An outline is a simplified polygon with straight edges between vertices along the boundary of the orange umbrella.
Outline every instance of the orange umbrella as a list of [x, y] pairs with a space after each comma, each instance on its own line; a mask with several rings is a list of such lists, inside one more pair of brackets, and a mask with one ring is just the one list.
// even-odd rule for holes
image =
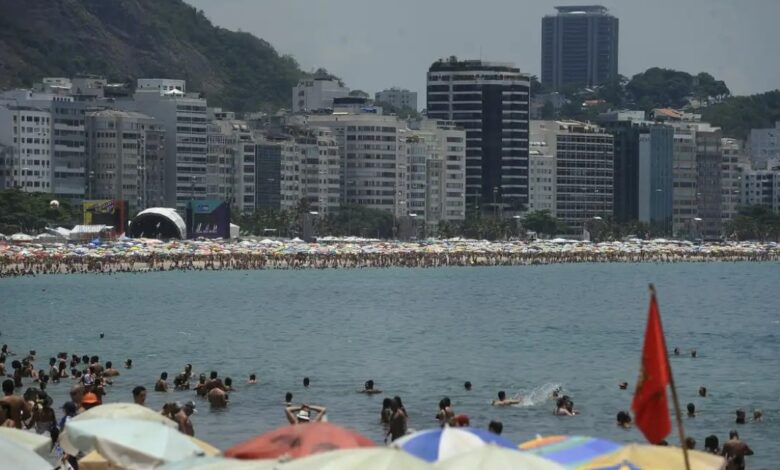
[[228, 449], [225, 453], [226, 457], [242, 459], [261, 459], [296, 458], [336, 449], [343, 449], [363, 447], [375, 447], [376, 445], [372, 440], [353, 431], [324, 422], [314, 422], [283, 427], [258, 436]]

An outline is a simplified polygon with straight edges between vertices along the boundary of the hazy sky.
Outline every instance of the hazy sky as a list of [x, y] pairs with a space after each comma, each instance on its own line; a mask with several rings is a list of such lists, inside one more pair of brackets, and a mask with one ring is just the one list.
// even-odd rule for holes
[[726, 82], [734, 94], [748, 94], [780, 88], [780, 24], [780, 0], [606, 0], [599, 2], [532, 0], [384, 0], [185, 0], [203, 11], [215, 24], [229, 29], [247, 31], [270, 42], [279, 52], [293, 55], [305, 71], [322, 66], [344, 79], [350, 89], [360, 89], [371, 93], [394, 85], [418, 91], [418, 105], [424, 107], [425, 73], [432, 62], [439, 58], [451, 56], [513, 62], [525, 72], [539, 75], [541, 17], [554, 12], [554, 5], [603, 4], [620, 20], [619, 72], [629, 77], [654, 65], [695, 73], [705, 71]]

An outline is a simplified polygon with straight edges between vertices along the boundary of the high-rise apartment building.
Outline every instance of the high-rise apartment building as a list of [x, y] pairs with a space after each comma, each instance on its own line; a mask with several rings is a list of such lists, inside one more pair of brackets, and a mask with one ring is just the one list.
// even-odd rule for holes
[[672, 235], [679, 238], [691, 235], [696, 227], [698, 215], [698, 173], [696, 155], [696, 126], [675, 126], [673, 140], [673, 202]]
[[741, 186], [741, 204], [748, 206], [758, 205], [770, 208], [776, 213], [780, 215], [780, 166], [759, 169], [745, 170], [742, 175]]
[[721, 143], [722, 133], [720, 129], [705, 123], [696, 123], [696, 132], [697, 192], [698, 219], [695, 224], [696, 228], [695, 232], [703, 238], [716, 239], [721, 237], [722, 227], [722, 196], [721, 192], [722, 178], [722, 156]]
[[511, 64], [487, 62], [479, 60], [458, 61], [454, 56], [449, 59], [437, 61], [430, 66], [427, 76], [427, 112], [430, 119], [451, 121], [466, 131], [466, 202], [471, 209], [488, 208], [503, 213], [518, 213], [524, 210], [528, 202], [528, 173], [529, 77]]
[[338, 98], [349, 96], [350, 89], [346, 87], [337, 78], [326, 76], [317, 76], [315, 77], [302, 79], [292, 90], [292, 111], [295, 113], [333, 108], [333, 99]]
[[529, 196], [528, 211], [548, 211], [552, 216], [556, 216], [556, 186], [555, 137], [554, 133], [545, 132], [545, 123], [541, 121], [531, 121], [529, 160]]
[[556, 6], [557, 14], [545, 16], [542, 20], [542, 83], [556, 89], [569, 85], [590, 87], [609, 82], [618, 78], [618, 49], [619, 19], [611, 15], [605, 7], [597, 5], [590, 6]]
[[341, 189], [341, 164], [339, 148], [331, 128], [324, 126], [320, 127], [292, 125], [285, 129], [292, 139], [292, 152], [283, 152], [281, 163], [281, 209], [294, 210], [304, 200], [309, 210], [323, 216], [335, 211], [340, 207]]
[[281, 210], [281, 183], [282, 175], [281, 171], [282, 161], [286, 161], [294, 152], [294, 141], [290, 136], [281, 132], [258, 132], [255, 157], [256, 165], [256, 209]]
[[673, 168], [674, 130], [671, 126], [657, 125], [641, 127], [639, 138], [637, 199], [638, 203], [638, 220], [650, 224], [654, 231], [666, 234], [672, 234], [673, 216]]
[[87, 113], [85, 117], [87, 140], [87, 179], [86, 198], [127, 200], [132, 213], [150, 206], [159, 201], [159, 194], [164, 176], [162, 165], [164, 146], [161, 137], [165, 133], [153, 118], [139, 113], [111, 110], [103, 110]]
[[118, 100], [113, 104], [120, 109], [139, 112], [154, 117], [165, 130], [165, 145], [166, 205], [183, 211], [188, 200], [205, 198], [207, 194], [207, 101], [196, 94], [186, 92], [186, 83], [182, 80], [156, 79], [139, 79], [137, 88], [132, 100]]
[[5, 155], [0, 173], [4, 174], [4, 188], [11, 188], [16, 187], [27, 192], [52, 192], [53, 187], [52, 134], [53, 119], [49, 109], [13, 104], [0, 105], [0, 144], [6, 147]]
[[734, 218], [741, 203], [742, 187], [742, 173], [750, 168], [747, 156], [744, 154], [742, 144], [739, 140], [731, 138], [721, 138], [721, 151], [722, 155], [721, 168], [721, 219], [724, 224]]
[[244, 213], [252, 212], [255, 208], [256, 194], [256, 186], [255, 137], [245, 121], [237, 120], [234, 113], [223, 111], [219, 108], [209, 108], [208, 112], [209, 122], [207, 130], [207, 143], [206, 198], [222, 200]]
[[408, 108], [417, 111], [417, 92], [394, 87], [392, 88], [383, 90], [375, 93], [375, 102], [380, 103], [387, 103], [398, 109]]
[[549, 153], [554, 155], [555, 165], [556, 217], [567, 226], [567, 232], [572, 235], [580, 235], [595, 217], [606, 218], [613, 212], [613, 177], [614, 137], [605, 130], [594, 125], [575, 121], [532, 121], [532, 141], [545, 143]]
[[774, 128], [751, 129], [747, 145], [749, 149], [750, 160], [753, 167], [757, 169], [766, 169], [769, 160], [780, 161], [780, 121], [777, 121]]

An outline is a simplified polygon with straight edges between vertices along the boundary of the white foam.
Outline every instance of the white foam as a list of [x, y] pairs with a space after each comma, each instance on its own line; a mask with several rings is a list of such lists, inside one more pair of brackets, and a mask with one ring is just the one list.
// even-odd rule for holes
[[539, 404], [548, 402], [551, 399], [553, 391], [558, 389], [562, 389], [562, 384], [558, 383], [546, 383], [544, 384], [529, 390], [520, 390], [513, 398], [521, 402], [516, 407], [531, 407]]

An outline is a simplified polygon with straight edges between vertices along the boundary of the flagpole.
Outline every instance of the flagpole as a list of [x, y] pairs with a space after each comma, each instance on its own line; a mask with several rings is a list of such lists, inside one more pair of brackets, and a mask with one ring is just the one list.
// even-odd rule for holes
[[[686, 470], [691, 470], [688, 451], [685, 441], [686, 440], [679, 402], [678, 398], [672, 370], [668, 355], [668, 349], [666, 347], [664, 336], [664, 348], [667, 354], [665, 354], [667, 366], [669, 373], [669, 383], [671, 391], [677, 424]], [[657, 297], [654, 285], [651, 283], [649, 287], [650, 292], [653, 297]], [[659, 316], [659, 322], [661, 322], [660, 315]]]

